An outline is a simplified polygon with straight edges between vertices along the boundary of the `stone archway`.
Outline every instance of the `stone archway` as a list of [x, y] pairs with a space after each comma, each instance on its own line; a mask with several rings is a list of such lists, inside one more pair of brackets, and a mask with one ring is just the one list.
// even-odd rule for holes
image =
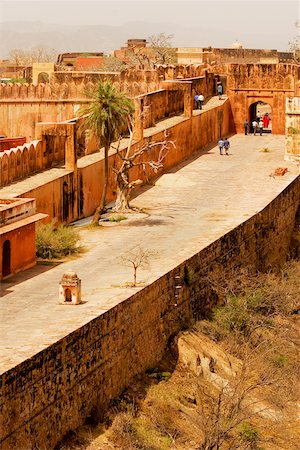
[[[265, 101], [259, 100], [249, 105], [248, 114], [248, 121], [250, 125], [250, 132], [253, 132], [252, 121], [257, 120], [259, 116], [261, 117], [264, 123], [263, 133], [271, 133], [272, 131], [272, 108], [271, 104]], [[266, 118], [264, 121], [264, 115], [268, 116], [268, 121]]]
[[11, 271], [11, 245], [9, 240], [7, 240], [3, 243], [2, 254], [2, 277], [6, 277], [6, 276], [10, 275]]
[[49, 83], [49, 74], [45, 72], [40, 72], [38, 75], [38, 83]]

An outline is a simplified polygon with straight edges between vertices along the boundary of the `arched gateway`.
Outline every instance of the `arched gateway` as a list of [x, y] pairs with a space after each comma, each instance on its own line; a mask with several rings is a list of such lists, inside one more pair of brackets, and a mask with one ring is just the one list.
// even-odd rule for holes
[[260, 100], [253, 103], [249, 106], [248, 112], [248, 116], [247, 118], [250, 125], [250, 132], [253, 132], [252, 122], [261, 118], [264, 124], [263, 131], [263, 133], [271, 133], [272, 131], [272, 108], [270, 104]]

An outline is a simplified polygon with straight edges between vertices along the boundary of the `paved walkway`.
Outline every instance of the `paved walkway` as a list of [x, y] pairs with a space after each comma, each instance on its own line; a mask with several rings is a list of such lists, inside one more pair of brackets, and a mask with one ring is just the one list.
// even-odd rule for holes
[[[127, 282], [132, 280], [132, 270], [124, 265], [120, 258], [139, 244], [143, 249], [157, 252], [150, 258], [150, 268], [138, 270], [138, 279], [149, 283], [197, 252], [263, 208], [297, 176], [299, 171], [297, 166], [283, 161], [284, 149], [284, 136], [268, 136], [236, 135], [231, 138], [230, 156], [220, 156], [217, 147], [208, 149], [159, 178], [154, 186], [143, 188], [132, 203], [147, 210], [150, 216], [134, 222], [121, 221], [117, 226], [97, 229], [81, 229], [82, 243], [89, 251], [76, 259], [58, 265], [39, 265], [2, 283], [0, 296], [1, 328], [0, 372], [5, 371], [31, 356], [136, 292], [134, 288], [121, 287]], [[83, 299], [87, 302], [79, 306], [58, 305], [58, 285], [63, 272], [69, 268], [74, 269], [82, 280]], [[272, 177], [275, 167], [289, 167], [289, 172], [282, 177]], [[268, 148], [270, 152], [261, 152], [261, 148]]]

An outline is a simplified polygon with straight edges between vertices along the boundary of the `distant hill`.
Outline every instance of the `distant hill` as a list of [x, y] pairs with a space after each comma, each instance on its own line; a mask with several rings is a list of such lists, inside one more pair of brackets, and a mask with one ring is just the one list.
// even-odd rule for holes
[[0, 40], [1, 44], [0, 53], [0, 58], [6, 58], [12, 49], [21, 48], [28, 49], [35, 46], [45, 46], [53, 48], [59, 52], [78, 51], [101, 51], [108, 52], [126, 44], [128, 38], [145, 38], [163, 32], [174, 35], [174, 46], [185, 46], [200, 45], [209, 45], [209, 43], [203, 41], [204, 35], [201, 40], [200, 31], [195, 29], [193, 33], [183, 27], [179, 29], [174, 24], [162, 23], [132, 22], [124, 24], [120, 26], [106, 26], [102, 25], [96, 26], [67, 26], [55, 24], [47, 24], [40, 22], [7, 22], [1, 24], [0, 33]]
[[[208, 46], [228, 48], [236, 39], [236, 30], [228, 27], [225, 34], [219, 33], [216, 29], [210, 28], [208, 23], [196, 28], [190, 27], [185, 23], [181, 26], [169, 22], [153, 23], [146, 22], [129, 22], [116, 26], [99, 25], [87, 26], [74, 26], [58, 24], [51, 24], [40, 22], [8, 22], [0, 23], [0, 58], [7, 58], [10, 51], [17, 48], [28, 49], [35, 46], [45, 46], [56, 49], [58, 53], [74, 51], [88, 52], [93, 51], [102, 51], [107, 52], [125, 46], [128, 38], [147, 38], [151, 35], [156, 35], [163, 32], [174, 36], [172, 44], [176, 47], [204, 47]], [[280, 36], [266, 35], [263, 30], [256, 30], [255, 35], [244, 32], [242, 42], [246, 48], [280, 48]]]

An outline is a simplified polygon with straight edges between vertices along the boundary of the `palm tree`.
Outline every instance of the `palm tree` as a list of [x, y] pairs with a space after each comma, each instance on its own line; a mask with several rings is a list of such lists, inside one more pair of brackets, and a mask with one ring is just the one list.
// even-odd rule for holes
[[85, 89], [84, 94], [91, 101], [88, 105], [81, 108], [79, 114], [84, 117], [84, 125], [95, 134], [99, 141], [99, 147], [104, 146], [104, 174], [103, 187], [101, 201], [94, 214], [93, 223], [98, 223], [105, 206], [108, 181], [108, 154], [111, 144], [115, 141], [119, 139], [121, 134], [129, 125], [134, 112], [134, 105], [131, 99], [126, 96], [126, 94], [117, 90], [111, 81], [99, 81], [95, 89]]

